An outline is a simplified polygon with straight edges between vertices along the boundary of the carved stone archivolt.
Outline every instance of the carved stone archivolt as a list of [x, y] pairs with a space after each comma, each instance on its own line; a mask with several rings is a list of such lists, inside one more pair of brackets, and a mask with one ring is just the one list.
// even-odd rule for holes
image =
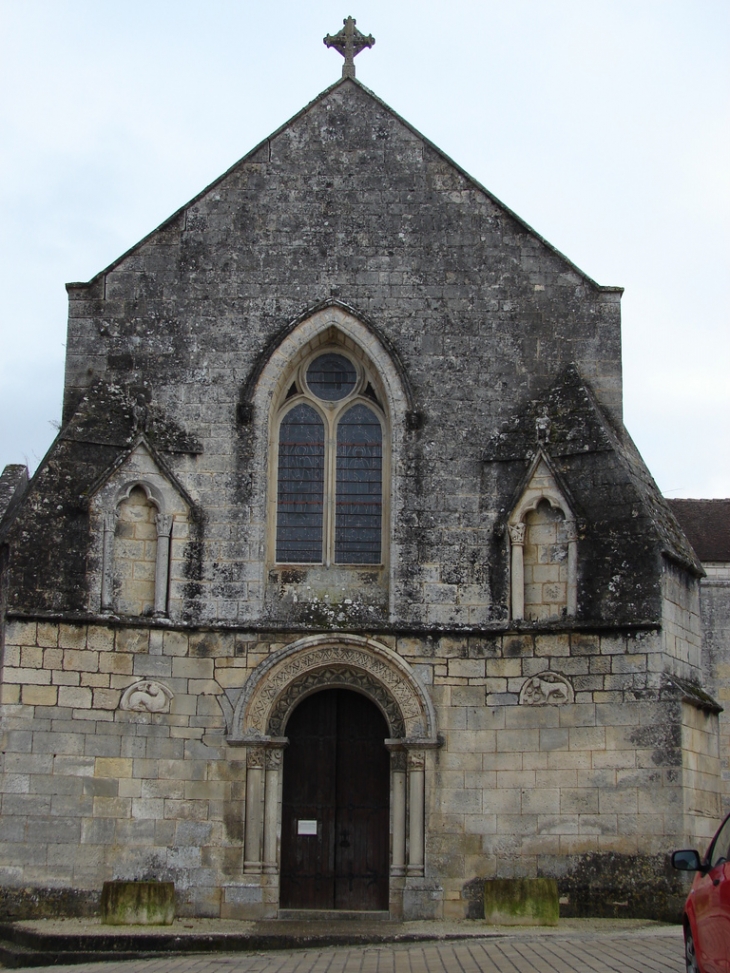
[[386, 691], [383, 685], [368, 672], [359, 669], [336, 665], [308, 672], [291, 683], [283, 694], [277, 699], [268, 721], [269, 733], [274, 736], [283, 735], [288, 718], [290, 714], [302, 698], [323, 687], [334, 688], [350, 688], [361, 692], [376, 702], [388, 721], [391, 737], [405, 737], [405, 728], [403, 718], [395, 699]]
[[436, 742], [434, 710], [429, 698], [410, 668], [397, 654], [375, 640], [353, 635], [332, 637], [312, 636], [298, 641], [273, 655], [255, 670], [241, 694], [235, 710], [231, 743], [244, 743], [258, 739], [283, 736], [289, 715], [301, 699], [320, 689], [340, 687], [351, 688], [371, 698], [381, 710], [388, 724], [390, 737]]
[[129, 686], [122, 696], [119, 705], [121, 709], [127, 711], [156, 713], [169, 712], [171, 701], [173, 697], [172, 691], [162, 683], [151, 680], [144, 680]]
[[550, 671], [543, 671], [525, 680], [521, 689], [519, 699], [520, 704], [529, 705], [562, 705], [574, 702], [574, 690], [569, 680], [560, 674]]
[[384, 742], [391, 753], [392, 765], [391, 819], [392, 827], [391, 876], [421, 878], [424, 873], [424, 834], [426, 751], [438, 747], [434, 710], [429, 697], [408, 664], [392, 650], [373, 639], [352, 635], [308, 636], [275, 653], [253, 671], [236, 704], [229, 744], [247, 747], [246, 794], [244, 825], [244, 873], [249, 876], [268, 876], [278, 874], [278, 838], [281, 826], [280, 774], [287, 772], [282, 763], [288, 718], [302, 698], [320, 690], [332, 688], [350, 688], [367, 696], [379, 707], [387, 722], [389, 738]]

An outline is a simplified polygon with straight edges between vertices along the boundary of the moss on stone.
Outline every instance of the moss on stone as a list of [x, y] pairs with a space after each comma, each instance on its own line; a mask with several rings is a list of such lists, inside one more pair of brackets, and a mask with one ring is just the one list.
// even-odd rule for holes
[[175, 917], [175, 891], [173, 882], [141, 881], [113, 881], [104, 883], [101, 898], [101, 915], [102, 923], [110, 925], [171, 925]]
[[519, 878], [487, 880], [484, 885], [484, 917], [490, 924], [517, 925], [548, 925], [553, 926], [558, 924], [559, 909], [557, 883], [554, 879], [542, 878]]

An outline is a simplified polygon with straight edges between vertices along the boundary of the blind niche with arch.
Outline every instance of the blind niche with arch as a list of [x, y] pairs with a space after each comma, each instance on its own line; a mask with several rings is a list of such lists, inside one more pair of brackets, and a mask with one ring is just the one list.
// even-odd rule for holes
[[359, 360], [338, 348], [311, 354], [293, 374], [278, 414], [276, 474], [276, 497], [275, 560], [278, 564], [345, 565], [382, 565], [384, 558], [384, 450], [386, 417], [370, 371]]

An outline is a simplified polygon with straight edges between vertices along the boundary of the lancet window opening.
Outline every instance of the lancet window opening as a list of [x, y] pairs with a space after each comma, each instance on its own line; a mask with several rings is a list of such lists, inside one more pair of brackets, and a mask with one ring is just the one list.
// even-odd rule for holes
[[279, 563], [348, 564], [382, 564], [384, 556], [383, 519], [384, 499], [384, 468], [387, 421], [376, 377], [361, 359], [340, 346], [320, 348], [306, 357], [283, 386], [287, 389], [278, 409], [276, 427], [276, 505], [275, 560]]

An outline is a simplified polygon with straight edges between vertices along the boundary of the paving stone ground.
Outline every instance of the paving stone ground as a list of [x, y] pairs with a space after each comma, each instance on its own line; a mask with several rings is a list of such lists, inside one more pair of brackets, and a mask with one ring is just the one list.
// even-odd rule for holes
[[224, 973], [234, 970], [238, 973], [684, 973], [682, 933], [679, 926], [642, 926], [608, 931], [575, 928], [564, 931], [522, 931], [495, 937], [446, 942], [378, 945], [361, 947], [315, 948], [286, 951], [185, 956], [121, 962], [104, 962], [53, 967], [56, 973]]

